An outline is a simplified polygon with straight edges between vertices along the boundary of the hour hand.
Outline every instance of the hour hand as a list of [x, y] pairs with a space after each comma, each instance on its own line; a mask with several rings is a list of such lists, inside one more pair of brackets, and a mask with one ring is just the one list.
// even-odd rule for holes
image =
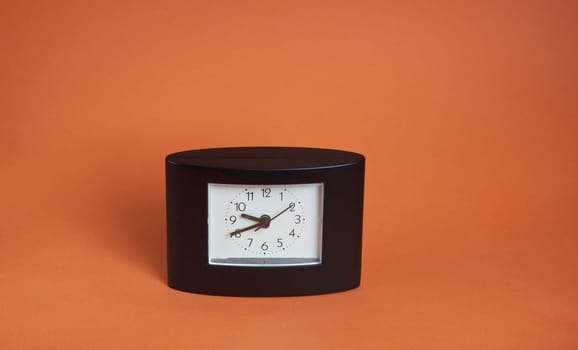
[[260, 222], [261, 220], [262, 219], [248, 214], [242, 213], [240, 216], [244, 218], [245, 218], [255, 221]]

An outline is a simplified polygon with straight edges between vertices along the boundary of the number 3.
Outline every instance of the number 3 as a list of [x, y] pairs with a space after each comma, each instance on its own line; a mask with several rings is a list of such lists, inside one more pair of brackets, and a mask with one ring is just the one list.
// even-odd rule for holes
[[295, 224], [300, 224], [302, 220], [301, 221], [301, 216], [297, 214], [296, 216], [295, 214]]

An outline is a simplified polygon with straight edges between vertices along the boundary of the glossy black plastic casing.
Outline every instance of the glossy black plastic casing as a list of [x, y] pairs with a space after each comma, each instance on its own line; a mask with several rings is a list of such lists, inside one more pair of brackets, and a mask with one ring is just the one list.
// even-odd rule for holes
[[[361, 154], [335, 150], [308, 148], [278, 147], [243, 147], [197, 150], [176, 153], [166, 156], [167, 257], [168, 261], [168, 285], [179, 290], [205, 294], [239, 296], [287, 296], [319, 294], [342, 291], [358, 287], [360, 283], [361, 267], [363, 205], [365, 159]], [[208, 260], [208, 183], [239, 184], [283, 184], [324, 183], [323, 205], [322, 264], [308, 266], [260, 267], [209, 265]]]

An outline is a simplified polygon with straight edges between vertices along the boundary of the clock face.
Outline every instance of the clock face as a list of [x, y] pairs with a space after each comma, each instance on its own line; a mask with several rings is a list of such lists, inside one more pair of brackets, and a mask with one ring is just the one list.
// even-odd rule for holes
[[262, 267], [308, 265], [321, 264], [323, 208], [323, 183], [310, 183], [308, 184], [264, 185], [208, 184], [208, 223], [209, 265], [257, 266]]

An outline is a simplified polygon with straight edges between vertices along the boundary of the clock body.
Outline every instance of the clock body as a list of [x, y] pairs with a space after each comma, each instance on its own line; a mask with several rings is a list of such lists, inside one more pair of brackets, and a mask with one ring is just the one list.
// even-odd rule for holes
[[286, 147], [242, 147], [195, 150], [174, 153], [166, 157], [167, 253], [169, 286], [179, 290], [204, 294], [242, 296], [282, 296], [318, 294], [342, 291], [358, 287], [360, 282], [364, 176], [365, 158], [360, 154], [338, 150]]

